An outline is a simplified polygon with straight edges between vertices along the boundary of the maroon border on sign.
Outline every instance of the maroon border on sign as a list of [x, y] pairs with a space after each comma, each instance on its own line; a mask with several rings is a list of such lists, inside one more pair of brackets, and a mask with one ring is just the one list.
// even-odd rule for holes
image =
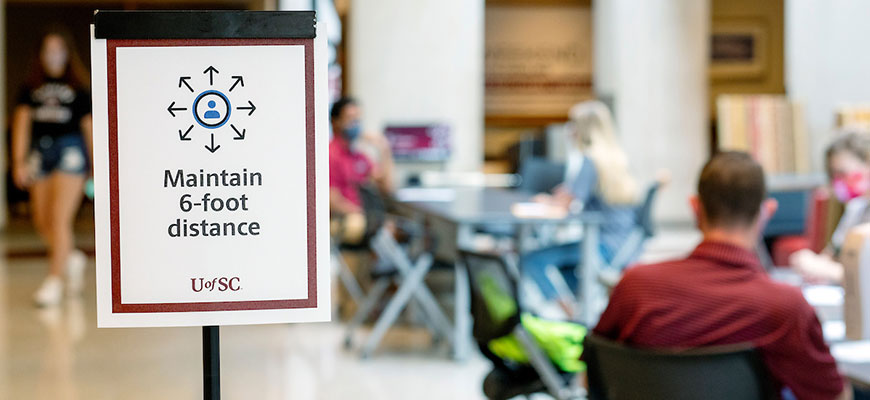
[[[112, 313], [148, 313], [259, 310], [317, 308], [316, 243], [315, 156], [314, 71], [313, 39], [197, 39], [195, 40], [107, 40], [108, 116], [108, 127], [110, 199], [111, 270], [112, 300]], [[265, 46], [268, 45], [304, 45], [305, 61], [306, 169], [308, 273], [308, 298], [296, 299], [245, 301], [159, 303], [122, 303], [121, 296], [120, 214], [119, 209], [118, 148], [116, 50], [120, 47], [214, 46]]]

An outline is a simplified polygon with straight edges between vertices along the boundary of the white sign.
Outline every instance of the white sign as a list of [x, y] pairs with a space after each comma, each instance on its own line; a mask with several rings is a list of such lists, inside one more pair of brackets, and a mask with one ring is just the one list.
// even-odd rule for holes
[[328, 185], [326, 55], [323, 28], [319, 25], [316, 39], [248, 39], [136, 40], [92, 39], [98, 322], [99, 327], [184, 326], [329, 321]]

